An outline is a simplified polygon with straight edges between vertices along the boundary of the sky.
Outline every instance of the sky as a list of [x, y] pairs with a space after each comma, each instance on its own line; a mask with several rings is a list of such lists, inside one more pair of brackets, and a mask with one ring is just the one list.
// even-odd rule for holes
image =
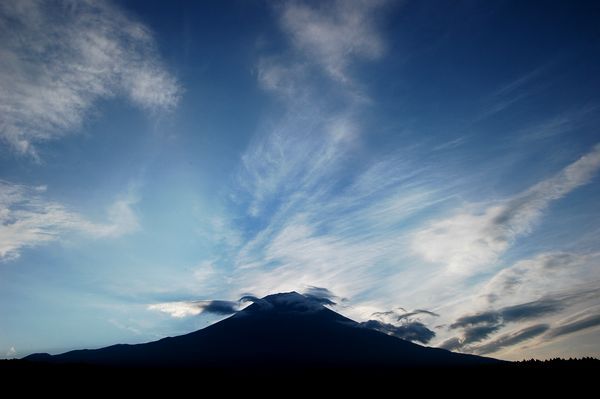
[[600, 27], [598, 2], [448, 1], [202, 1], [0, 1], [0, 358], [22, 357], [35, 352], [58, 353], [73, 349], [142, 342], [193, 331], [216, 322], [239, 307], [237, 299], [293, 290], [320, 297], [329, 307], [365, 325], [421, 344], [505, 359], [600, 356]]

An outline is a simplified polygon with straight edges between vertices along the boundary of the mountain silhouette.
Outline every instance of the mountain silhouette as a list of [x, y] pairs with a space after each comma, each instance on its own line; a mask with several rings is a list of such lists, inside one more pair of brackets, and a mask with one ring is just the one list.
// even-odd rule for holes
[[377, 331], [361, 327], [358, 323], [324, 307], [319, 299], [294, 292], [270, 295], [260, 299], [254, 299], [254, 303], [230, 317], [203, 329], [185, 335], [170, 337], [147, 343], [132, 345], [121, 344], [93, 350], [76, 350], [53, 356], [48, 354], [35, 354], [25, 357], [27, 361], [60, 364], [84, 364], [123, 367], [188, 367], [247, 370], [326, 367], [363, 368], [370, 367], [434, 367], [475, 366], [503, 363], [495, 359], [471, 355], [454, 353], [446, 350], [421, 346]]

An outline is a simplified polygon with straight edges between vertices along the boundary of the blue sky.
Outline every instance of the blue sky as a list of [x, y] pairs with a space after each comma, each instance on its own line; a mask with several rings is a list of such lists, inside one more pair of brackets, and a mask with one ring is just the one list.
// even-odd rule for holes
[[359, 321], [375, 320], [396, 328], [419, 322], [435, 333], [428, 345], [510, 359], [600, 355], [600, 207], [600, 132], [600, 29], [596, 26], [600, 10], [594, 2], [511, 2], [359, 1], [89, 2], [19, 1], [0, 3], [0, 357], [11, 357], [112, 344], [142, 342], [199, 329], [224, 316], [209, 312], [206, 301], [322, 287], [337, 296], [335, 310]]

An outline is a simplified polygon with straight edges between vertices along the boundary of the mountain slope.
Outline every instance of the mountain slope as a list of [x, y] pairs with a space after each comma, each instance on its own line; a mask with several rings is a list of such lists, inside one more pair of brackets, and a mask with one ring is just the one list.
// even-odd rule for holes
[[455, 353], [440, 349], [423, 347], [376, 331], [358, 327], [357, 323], [323, 306], [312, 298], [294, 292], [267, 296], [234, 315], [213, 325], [189, 334], [138, 345], [118, 345], [92, 350], [77, 350], [54, 356], [46, 354], [29, 355], [25, 360], [55, 363], [83, 363], [99, 365], [142, 367], [206, 367], [242, 369], [300, 367], [406, 367], [429, 366], [465, 366], [500, 363], [494, 359]]

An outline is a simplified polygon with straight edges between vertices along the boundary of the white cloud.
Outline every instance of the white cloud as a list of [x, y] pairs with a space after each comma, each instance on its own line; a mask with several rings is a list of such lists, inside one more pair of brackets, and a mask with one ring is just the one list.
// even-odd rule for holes
[[375, 12], [385, 3], [384, 1], [338, 0], [338, 1], [318, 3], [317, 8], [298, 2], [287, 2], [283, 7], [280, 20], [282, 27], [289, 35], [296, 49], [305, 54], [307, 58], [322, 66], [331, 77], [341, 82], [347, 82], [349, 78], [347, 71], [350, 62], [356, 59], [375, 59], [381, 56], [384, 50], [384, 45], [377, 31], [377, 25], [375, 19]]
[[498, 259], [512, 244], [516, 238], [529, 233], [550, 203], [561, 198], [578, 187], [589, 182], [600, 167], [600, 146], [596, 146], [594, 149], [571, 164], [552, 177], [544, 180], [518, 195], [489, 205], [468, 205], [463, 210], [451, 217], [436, 221], [415, 233], [412, 245], [413, 250], [427, 261], [447, 264], [449, 271], [459, 273], [472, 273], [482, 267], [494, 264]]
[[148, 305], [148, 310], [157, 311], [169, 314], [172, 317], [177, 318], [181, 318], [198, 315], [203, 312], [203, 307], [200, 303], [196, 302], [188, 301], [180, 301], [176, 302], [171, 302], [155, 304]]
[[12, 359], [16, 358], [17, 352], [15, 348], [14, 347], [10, 347], [8, 351], [6, 353], [5, 358], [8, 359]]
[[172, 108], [177, 102], [181, 91], [175, 78], [167, 72], [159, 58], [152, 35], [147, 27], [131, 18], [116, 6], [101, 0], [93, 0], [74, 2], [63, 1], [23, 0], [0, 3], [0, 128], [0, 137], [12, 146], [16, 151], [36, 156], [35, 144], [68, 135], [78, 128], [97, 100], [125, 94], [137, 105], [150, 110]]
[[69, 210], [62, 204], [47, 200], [43, 197], [45, 186], [33, 187], [16, 184], [5, 181], [0, 181], [0, 260], [8, 260], [17, 258], [23, 248], [36, 246], [59, 238], [64, 234], [71, 232], [82, 232], [92, 237], [118, 237], [134, 231], [138, 228], [137, 218], [132, 208], [136, 201], [134, 197], [130, 196], [117, 200], [109, 209], [108, 223], [93, 223], [77, 213]]

